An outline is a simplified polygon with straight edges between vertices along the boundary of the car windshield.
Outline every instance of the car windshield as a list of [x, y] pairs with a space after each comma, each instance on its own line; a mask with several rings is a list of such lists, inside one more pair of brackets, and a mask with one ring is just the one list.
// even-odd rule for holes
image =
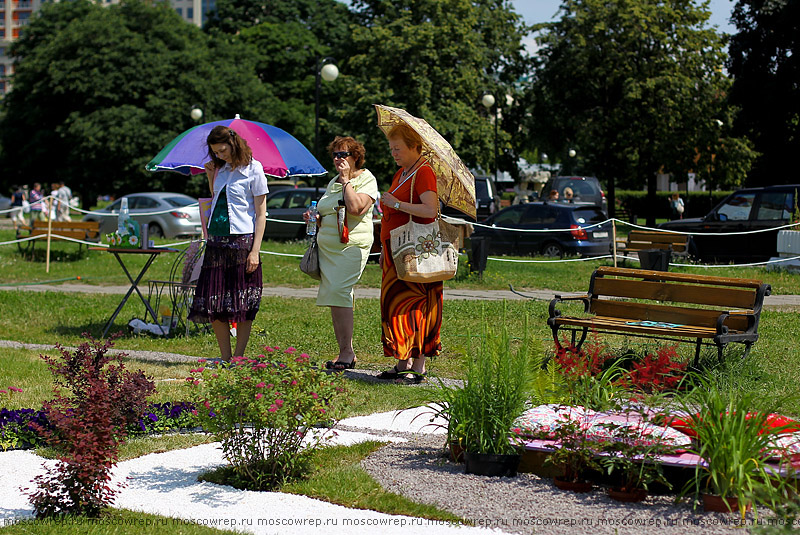
[[574, 220], [581, 224], [591, 224], [603, 222], [607, 219], [606, 215], [599, 208], [591, 206], [593, 207], [586, 207], [576, 208], [573, 213]]
[[164, 201], [168, 203], [174, 207], [181, 207], [196, 203], [197, 201], [189, 197], [185, 197], [181, 196], [182, 197], [170, 197], [164, 198]]

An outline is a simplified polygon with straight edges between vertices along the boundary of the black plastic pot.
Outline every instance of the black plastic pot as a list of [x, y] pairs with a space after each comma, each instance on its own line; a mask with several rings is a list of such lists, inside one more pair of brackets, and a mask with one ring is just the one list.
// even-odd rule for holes
[[520, 454], [487, 454], [464, 452], [465, 468], [465, 473], [479, 475], [498, 477], [516, 477], [521, 456]]

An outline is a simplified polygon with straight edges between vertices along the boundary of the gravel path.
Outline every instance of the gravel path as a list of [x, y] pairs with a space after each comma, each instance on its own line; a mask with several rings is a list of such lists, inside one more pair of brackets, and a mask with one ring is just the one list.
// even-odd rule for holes
[[[736, 533], [735, 516], [694, 512], [687, 504], [674, 505], [670, 497], [650, 497], [642, 504], [622, 504], [612, 501], [600, 489], [584, 495], [557, 490], [550, 481], [531, 474], [521, 474], [514, 478], [492, 478], [463, 474], [463, 467], [443, 458], [444, 429], [431, 425], [429, 407], [343, 419], [334, 442], [344, 445], [371, 439], [390, 442], [361, 463], [364, 468], [385, 488], [419, 502], [434, 504], [472, 522], [475, 527], [347, 508], [305, 497], [276, 493], [247, 492], [196, 481], [198, 475], [225, 463], [217, 443], [152, 455], [119, 463], [114, 472], [114, 482], [126, 484], [117, 497], [115, 506], [170, 517], [165, 522], [174, 527], [196, 523], [263, 535], [309, 535], [412, 534], [437, 535], [506, 533], [523, 534], [570, 534], [574, 533], [625, 534], [655, 533], [706, 534]], [[31, 522], [32, 510], [19, 489], [51, 464], [29, 451], [0, 452], [0, 525], [23, 521]]]

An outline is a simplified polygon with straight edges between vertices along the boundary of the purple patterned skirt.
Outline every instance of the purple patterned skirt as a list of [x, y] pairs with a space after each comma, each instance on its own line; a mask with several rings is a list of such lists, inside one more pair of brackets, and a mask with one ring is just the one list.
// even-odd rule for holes
[[194, 298], [188, 316], [190, 320], [197, 322], [206, 322], [215, 320], [240, 322], [254, 319], [259, 309], [262, 295], [262, 273], [261, 264], [251, 273], [246, 273], [246, 261], [253, 242], [253, 234], [224, 236], [209, 236], [206, 246], [203, 264], [198, 280]]

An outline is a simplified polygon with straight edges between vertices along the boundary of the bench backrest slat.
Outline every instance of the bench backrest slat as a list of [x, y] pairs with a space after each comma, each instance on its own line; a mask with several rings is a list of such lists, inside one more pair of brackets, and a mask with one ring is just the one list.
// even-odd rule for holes
[[[706, 309], [695, 309], [647, 303], [593, 299], [591, 303], [590, 311], [598, 316], [604, 316], [627, 319], [634, 321], [647, 321], [662, 322], [680, 325], [686, 325], [715, 328], [720, 312]], [[725, 324], [731, 329], [744, 332], [748, 327], [748, 322], [746, 318], [736, 316], [728, 318]]]
[[731, 287], [748, 288], [758, 289], [763, 285], [762, 281], [753, 279], [747, 279], [720, 277], [682, 273], [646, 270], [606, 266], [602, 266], [595, 269], [596, 276], [620, 276], [643, 280], [683, 282]]
[[[99, 223], [95, 221], [69, 221], [57, 222], [56, 221], [52, 222], [52, 229], [60, 228], [63, 229], [82, 229], [99, 230]], [[47, 229], [49, 225], [47, 221], [41, 221], [38, 220], [34, 222], [34, 229]]]
[[628, 242], [668, 243], [684, 244], [687, 240], [687, 236], [673, 233], [636, 231], [631, 231], [627, 238]]
[[625, 297], [629, 298], [715, 306], [719, 307], [743, 309], [751, 309], [755, 306], [756, 296], [756, 291], [752, 289], [744, 289], [721, 286], [706, 286], [695, 284], [683, 284], [655, 281], [646, 281], [630, 279], [619, 279], [602, 277], [594, 279], [593, 296]]
[[[76, 239], [81, 240], [85, 239], [87, 235], [85, 231], [70, 230], [54, 229], [51, 235], [52, 239], [58, 239], [64, 237]], [[45, 236], [48, 234], [46, 230], [37, 229], [31, 232], [31, 236], [37, 236], [41, 235]]]

